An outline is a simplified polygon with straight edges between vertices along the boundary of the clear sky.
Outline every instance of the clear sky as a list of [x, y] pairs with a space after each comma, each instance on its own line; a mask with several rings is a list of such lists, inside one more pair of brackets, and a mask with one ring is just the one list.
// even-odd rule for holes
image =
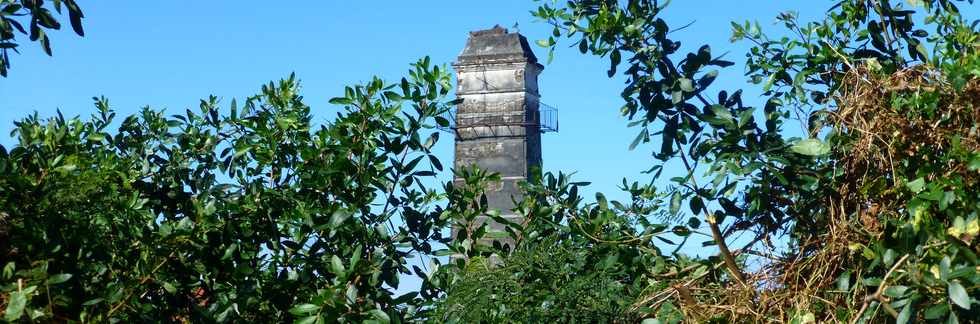
[[[86, 37], [79, 38], [67, 30], [52, 33], [54, 57], [45, 56], [35, 42], [21, 45], [22, 55], [13, 55], [9, 78], [0, 78], [0, 144], [9, 146], [15, 142], [8, 134], [13, 122], [36, 110], [42, 116], [53, 116], [58, 108], [68, 116], [87, 116], [94, 111], [91, 97], [105, 95], [122, 117], [147, 105], [179, 112], [197, 106], [198, 100], [214, 93], [226, 103], [256, 93], [261, 84], [295, 73], [302, 80], [305, 98], [315, 114], [328, 119], [339, 108], [326, 103], [329, 98], [342, 94], [343, 85], [369, 80], [374, 74], [396, 82], [416, 59], [429, 54], [434, 62], [451, 63], [463, 48], [468, 31], [489, 28], [496, 24], [511, 28], [517, 22], [520, 31], [532, 41], [548, 36], [550, 28], [527, 13], [538, 4], [531, 1], [496, 0], [492, 1], [310, 1], [271, 2], [215, 1], [80, 1], [85, 16]], [[637, 131], [627, 128], [618, 112], [622, 80], [606, 78], [607, 61], [579, 54], [575, 48], [562, 48], [540, 77], [542, 101], [559, 108], [561, 132], [542, 137], [545, 170], [577, 172], [576, 179], [594, 182], [590, 189], [613, 194], [623, 177], [640, 180], [640, 171], [650, 168], [652, 145], [632, 152], [626, 149]], [[732, 52], [726, 57], [740, 64], [723, 72], [717, 84], [733, 89], [742, 85], [741, 64], [747, 44], [729, 44], [730, 20], [756, 19], [775, 31], [780, 27], [771, 24], [777, 12], [799, 10], [803, 17], [818, 18], [830, 2], [808, 1], [684, 1], [673, 1], [665, 17], [674, 28], [694, 21], [692, 26], [673, 35], [689, 47], [712, 43], [715, 53]], [[452, 160], [452, 137], [445, 137], [435, 149], [445, 162]], [[547, 49], [535, 47], [538, 57], [545, 58]]]

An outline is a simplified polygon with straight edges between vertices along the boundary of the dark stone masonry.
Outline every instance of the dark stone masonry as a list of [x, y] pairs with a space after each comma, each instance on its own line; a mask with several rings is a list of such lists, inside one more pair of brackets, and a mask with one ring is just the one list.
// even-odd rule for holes
[[[517, 33], [511, 33], [497, 25], [493, 29], [471, 32], [464, 49], [453, 66], [458, 75], [457, 97], [463, 99], [455, 114], [455, 168], [460, 169], [474, 164], [487, 171], [500, 173], [502, 181], [487, 190], [489, 208], [499, 210], [502, 216], [518, 223], [522, 221], [522, 216], [513, 214], [514, 200], [519, 200], [522, 195], [517, 183], [526, 179], [534, 168], [538, 168], [542, 165], [541, 146], [541, 126], [539, 108], [538, 76], [543, 69], [531, 49], [526, 38]], [[481, 221], [491, 221], [490, 228], [502, 230], [502, 226], [485, 217]]]

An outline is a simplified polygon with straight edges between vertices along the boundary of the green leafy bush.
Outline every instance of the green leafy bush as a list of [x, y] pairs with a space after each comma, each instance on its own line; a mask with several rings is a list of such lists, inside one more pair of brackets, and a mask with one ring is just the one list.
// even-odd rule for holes
[[27, 35], [30, 41], [37, 41], [48, 56], [52, 55], [51, 39], [44, 30], [57, 30], [61, 29], [61, 24], [56, 18], [52, 8], [57, 14], [61, 14], [64, 8], [67, 13], [69, 23], [75, 33], [79, 36], [84, 36], [84, 30], [81, 22], [84, 15], [75, 0], [54, 0], [47, 3], [43, 0], [0, 0], [0, 76], [6, 77], [10, 66], [10, 52], [19, 53], [18, 49], [17, 34]]
[[422, 184], [443, 166], [430, 150], [439, 134], [429, 135], [435, 117], [449, 108], [450, 77], [445, 68], [431, 67], [427, 58], [413, 65], [410, 77], [389, 85], [378, 79], [345, 90], [345, 95], [330, 101], [345, 107], [333, 120], [319, 127], [312, 124], [311, 108], [303, 103], [295, 77], [263, 86], [260, 93], [238, 105], [234, 99], [222, 110], [215, 96], [201, 101], [200, 109], [169, 117], [148, 107], [118, 123], [106, 99], [96, 99], [97, 113], [87, 120], [58, 116], [44, 121], [36, 115], [15, 123], [19, 144], [9, 149], [0, 147], [0, 212], [2, 219], [0, 300], [5, 320], [82, 321], [221, 321], [280, 322], [294, 319], [306, 323], [329, 320], [388, 322], [392, 318], [411, 317], [416, 294], [394, 296], [402, 275], [410, 272], [406, 259], [432, 253], [432, 245], [449, 239], [441, 235], [446, 222], [432, 204], [440, 195]]
[[629, 313], [630, 301], [635, 299], [635, 290], [631, 293], [618, 277], [623, 274], [612, 262], [599, 262], [609, 257], [608, 251], [562, 243], [555, 239], [546, 239], [526, 250], [520, 249], [508, 256], [506, 264], [497, 265], [490, 259], [478, 257], [469, 261], [465, 270], [469, 274], [456, 284], [457, 290], [450, 290], [436, 317], [445, 321], [467, 323], [483, 321], [495, 322], [613, 322]]
[[[533, 14], [554, 26], [553, 35], [537, 43], [555, 48], [563, 37], [571, 39], [581, 52], [608, 59], [610, 78], [620, 72], [625, 79], [621, 112], [639, 132], [630, 148], [653, 141], [655, 161], [648, 172], [657, 180], [667, 164], [681, 165], [687, 173], [667, 180], [667, 185], [623, 186], [627, 190], [656, 194], [634, 195], [630, 204], [662, 207], [667, 213], [638, 213], [616, 201], [613, 208], [602, 196], [580, 208], [611, 209], [609, 214], [563, 209], [562, 199], [528, 195], [548, 207], [554, 218], [528, 221], [551, 223], [562, 237], [580, 237], [580, 248], [613, 245], [636, 248], [651, 257], [664, 258], [672, 267], [634, 269], [621, 283], [640, 282], [641, 295], [622, 294], [622, 298], [633, 299], [635, 312], [622, 314], [623, 321], [638, 315], [652, 321], [841, 322], [946, 320], [950, 322], [980, 318], [976, 305], [980, 288], [977, 236], [980, 207], [980, 150], [977, 127], [980, 116], [980, 54], [978, 24], [965, 21], [953, 0], [902, 2], [837, 0], [822, 21], [803, 23], [791, 12], [776, 17], [793, 37], [769, 38], [755, 22], [733, 23], [733, 41], [747, 40], [755, 44], [746, 57], [748, 82], [759, 85], [767, 101], [761, 109], [744, 105], [740, 90], [708, 92], [720, 69], [731, 65], [706, 45], [685, 54], [660, 15], [670, 7], [657, 1], [570, 1], [561, 6], [541, 5]], [[693, 236], [717, 256], [694, 260], [696, 272], [676, 270], [684, 256], [677, 253]], [[465, 294], [500, 279], [472, 269], [461, 273], [463, 288], [448, 289]], [[527, 263], [520, 252], [500, 261], [505, 268]], [[525, 235], [535, 224], [518, 224], [513, 232]], [[482, 289], [484, 295], [509, 296], [502, 291]], [[548, 189], [555, 194], [571, 190], [567, 185]], [[658, 247], [677, 246], [673, 253], [663, 255]], [[519, 245], [517, 251], [546, 251]], [[522, 304], [516, 296], [501, 305]], [[786, 248], [777, 248], [776, 241], [789, 242]]]
[[[661, 16], [667, 4], [649, 0], [607, 1], [580, 0], [557, 6], [542, 4], [533, 14], [554, 26], [552, 36], [537, 43], [553, 47], [567, 37], [584, 53], [610, 60], [607, 76], [624, 75], [622, 114], [638, 132], [630, 148], [653, 146], [649, 183], [623, 180], [624, 200], [609, 200], [602, 193], [587, 202], [578, 192], [583, 185], [562, 173], [533, 175], [514, 213], [525, 216], [521, 223], [510, 222], [488, 208], [483, 190], [500, 177], [474, 168], [455, 169], [457, 181], [429, 189], [425, 180], [444, 168], [430, 150], [439, 135], [428, 131], [455, 102], [446, 98], [452, 87], [447, 70], [420, 60], [398, 85], [374, 80], [330, 101], [346, 107], [334, 120], [316, 128], [293, 77], [264, 87], [259, 95], [223, 110], [212, 96], [197, 111], [169, 117], [149, 108], [118, 123], [104, 98], [97, 100], [98, 113], [89, 120], [29, 117], [16, 124], [17, 146], [0, 149], [0, 254], [3, 258], [0, 300], [7, 321], [123, 321], [390, 322], [413, 321], [456, 322], [871, 322], [972, 321], [980, 317], [980, 239], [980, 107], [980, 31], [960, 14], [956, 1], [835, 1], [822, 21], [801, 23], [793, 12], [776, 17], [793, 37], [769, 37], [755, 22], [733, 23], [733, 40], [755, 44], [746, 55], [747, 81], [761, 88], [766, 102], [759, 108], [744, 103], [741, 91], [711, 88], [721, 69], [733, 65], [706, 44], [686, 54]], [[415, 274], [423, 281], [419, 291], [395, 296], [400, 277]], [[506, 232], [492, 231], [475, 221], [485, 214], [506, 226]], [[680, 253], [688, 244], [701, 244], [703, 258]], [[683, 175], [660, 179], [668, 165], [682, 166]], [[515, 246], [481, 243], [508, 236]]]

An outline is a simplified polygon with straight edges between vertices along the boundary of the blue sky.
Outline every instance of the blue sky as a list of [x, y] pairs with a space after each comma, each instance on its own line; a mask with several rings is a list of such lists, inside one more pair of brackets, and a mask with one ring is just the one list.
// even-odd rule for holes
[[[0, 80], [0, 144], [10, 147], [15, 141], [7, 135], [13, 122], [36, 110], [42, 116], [53, 116], [58, 108], [68, 115], [88, 116], [93, 110], [91, 97], [104, 95], [123, 117], [145, 106], [177, 112], [196, 107], [199, 99], [215, 94], [226, 103], [255, 93], [263, 83], [295, 73], [302, 80], [305, 97], [316, 115], [329, 119], [339, 107], [328, 104], [327, 100], [342, 93], [343, 85], [369, 80], [374, 75], [397, 81], [416, 59], [429, 54], [434, 62], [451, 63], [463, 48], [468, 31], [500, 25], [510, 28], [515, 24], [532, 41], [548, 36], [550, 28], [527, 13], [538, 4], [531, 1], [290, 1], [288, 7], [265, 1], [263, 5], [246, 5], [240, 1], [82, 1], [86, 34], [83, 39], [66, 30], [52, 33], [54, 56], [49, 58], [33, 43], [21, 46], [23, 55], [13, 55], [10, 76]], [[545, 170], [576, 172], [576, 179], [594, 182], [588, 193], [598, 190], [617, 198], [616, 187], [623, 177], [641, 180], [640, 172], [651, 167], [650, 146], [631, 151], [627, 149], [635, 134], [619, 115], [621, 80], [606, 78], [606, 60], [579, 54], [575, 48], [562, 48], [540, 77], [542, 101], [559, 108], [561, 133], [544, 135], [543, 144]], [[773, 17], [781, 11], [798, 9], [804, 18], [819, 18], [829, 2], [801, 1], [674, 1], [664, 15], [672, 27], [694, 22], [693, 26], [674, 34], [687, 46], [695, 48], [703, 43], [713, 44], [714, 52], [732, 51], [727, 57], [740, 64], [724, 71], [716, 84], [730, 89], [743, 85], [741, 61], [747, 44], [729, 44], [731, 20], [755, 19], [777, 31]], [[452, 160], [452, 141], [447, 137], [435, 148], [444, 161]], [[539, 57], [546, 57], [546, 48], [535, 48]]]

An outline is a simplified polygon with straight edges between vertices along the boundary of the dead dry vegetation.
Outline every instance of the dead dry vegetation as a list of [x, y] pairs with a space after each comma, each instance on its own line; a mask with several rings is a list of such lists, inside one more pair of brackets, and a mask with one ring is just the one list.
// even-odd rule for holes
[[[839, 175], [834, 180], [837, 194], [824, 197], [827, 213], [823, 234], [802, 238], [796, 253], [771, 260], [760, 270], [749, 275], [747, 285], [736, 285], [699, 287], [697, 281], [676, 285], [668, 294], [660, 293], [661, 301], [676, 297], [689, 322], [700, 322], [717, 317], [738, 318], [747, 322], [782, 322], [788, 319], [828, 322], [857, 322], [870, 307], [885, 313], [871, 318], [899, 317], [900, 310], [889, 305], [899, 297], [886, 293], [890, 287], [906, 289], [910, 281], [923, 281], [915, 276], [929, 275], [936, 271], [913, 254], [892, 257], [890, 267], [874, 269], [865, 250], [874, 243], [895, 239], [896, 222], [927, 222], [909, 213], [907, 195], [892, 187], [895, 179], [901, 179], [911, 165], [933, 165], [932, 171], [920, 177], [927, 182], [956, 178], [964, 190], [975, 189], [980, 181], [980, 172], [967, 161], [941, 158], [949, 152], [959, 150], [980, 152], [980, 79], [970, 79], [961, 89], [955, 89], [938, 70], [923, 64], [887, 74], [863, 66], [844, 73], [841, 87], [833, 98], [834, 109], [825, 113], [833, 131], [846, 140], [847, 145], [833, 151], [834, 168]], [[940, 251], [947, 245], [961, 244], [978, 254], [976, 221], [966, 224], [966, 231], [957, 231], [954, 218], [936, 219], [957, 243], [934, 238], [921, 249]], [[859, 284], [856, 289], [848, 289], [850, 279], [881, 272], [885, 274], [874, 284]], [[911, 102], [926, 96], [930, 111], [919, 111]], [[823, 315], [803, 318], [800, 312]]]

